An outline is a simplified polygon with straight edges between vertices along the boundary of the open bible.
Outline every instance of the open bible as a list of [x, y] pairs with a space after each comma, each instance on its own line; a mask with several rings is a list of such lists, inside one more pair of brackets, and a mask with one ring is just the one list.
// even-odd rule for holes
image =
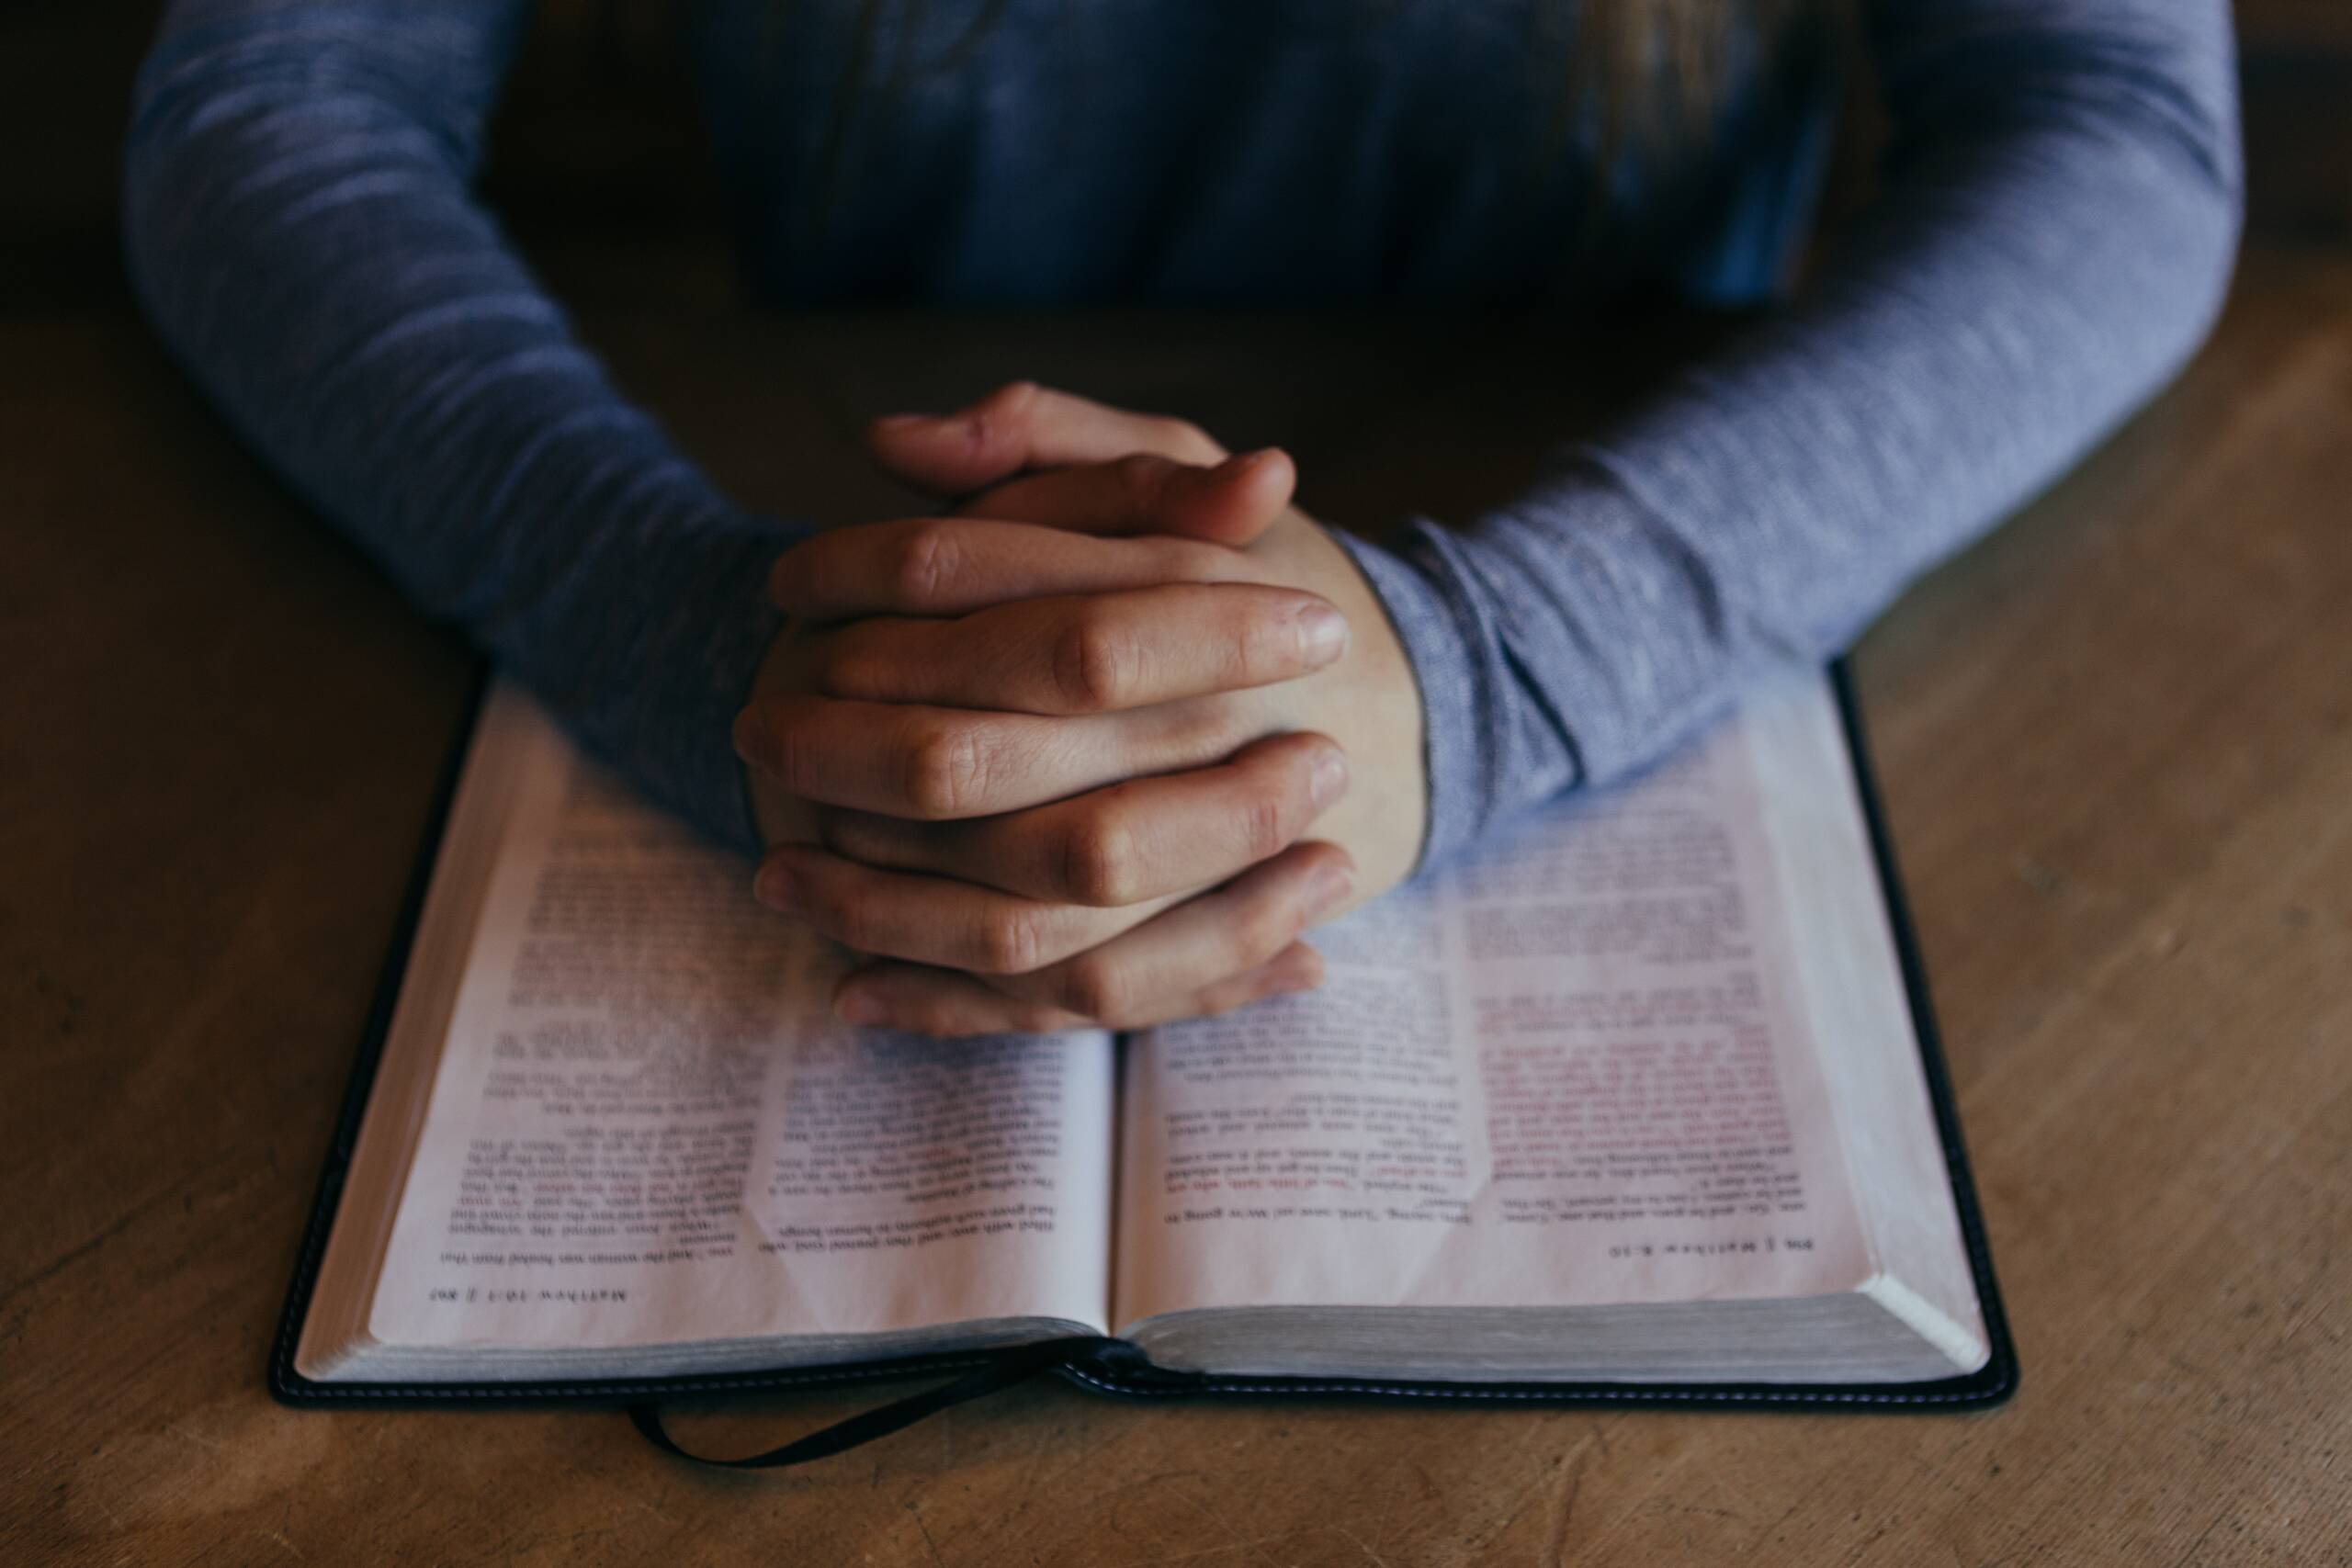
[[1793, 672], [1646, 778], [1539, 814], [1476, 854], [1313, 934], [1329, 964], [1321, 989], [1148, 1032], [939, 1042], [844, 1027], [827, 1010], [842, 957], [750, 898], [748, 868], [642, 804], [581, 756], [525, 695], [501, 684], [485, 699], [373, 1066], [364, 1071], [288, 1312], [274, 1385], [301, 1400], [454, 1390], [586, 1395], [763, 1386], [954, 1363], [1045, 1340], [1114, 1346], [1118, 1354], [1063, 1369], [1108, 1388], [1709, 1398], [1978, 1402], [2007, 1392], [2008, 1357], [1939, 1066], [1915, 999], [1849, 738], [1830, 678]]

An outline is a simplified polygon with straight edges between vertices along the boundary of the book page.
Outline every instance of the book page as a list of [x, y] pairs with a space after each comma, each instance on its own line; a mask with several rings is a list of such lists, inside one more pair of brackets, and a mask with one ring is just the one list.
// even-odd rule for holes
[[[1544, 812], [1459, 865], [1316, 933], [1329, 976], [1321, 990], [1148, 1032], [1126, 1046], [1115, 1322], [1197, 1308], [1253, 1306], [1551, 1307], [1804, 1295], [1857, 1290], [1873, 1270], [1825, 1087], [1813, 1020], [1792, 960], [1790, 908], [1757, 789], [1757, 725], [1736, 717], [1640, 782]], [[1826, 683], [1812, 679], [1773, 700], [1826, 705]], [[1777, 787], [1818, 787], [1775, 761]], [[1882, 1048], [1915, 1052], [1908, 1035]]]
[[384, 1345], [576, 1348], [775, 1337], [887, 1334], [971, 1320], [1042, 1318], [1100, 1325], [1107, 1270], [1112, 1044], [1101, 1033], [937, 1043], [836, 1025], [827, 1005], [840, 962], [823, 943], [755, 905], [746, 866], [635, 799], [582, 759], [529, 703], [507, 690], [493, 695], [478, 744], [513, 745], [524, 752], [367, 1327]]

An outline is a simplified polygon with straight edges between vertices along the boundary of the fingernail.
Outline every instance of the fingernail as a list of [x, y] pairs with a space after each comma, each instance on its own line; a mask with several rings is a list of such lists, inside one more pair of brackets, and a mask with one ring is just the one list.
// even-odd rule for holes
[[1216, 490], [1230, 481], [1248, 478], [1274, 455], [1275, 448], [1265, 448], [1250, 452], [1234, 455], [1213, 466], [1188, 471], [1180, 477], [1198, 484], [1204, 489]]
[[876, 417], [872, 423], [875, 428], [894, 431], [933, 421], [937, 416], [923, 413], [901, 412]]
[[1329, 911], [1346, 899], [1352, 888], [1353, 868], [1343, 863], [1326, 863], [1316, 874], [1308, 891], [1309, 918], [1318, 917]]
[[758, 765], [765, 750], [763, 727], [755, 719], [752, 708], [747, 707], [738, 714], [731, 727], [730, 739], [737, 756], [747, 763]]
[[1310, 779], [1310, 801], [1317, 811], [1328, 807], [1345, 793], [1349, 780], [1349, 767], [1344, 754], [1336, 746], [1328, 746], [1319, 753], [1313, 764]]
[[851, 988], [839, 993], [834, 1001], [834, 1012], [842, 1021], [854, 1025], [868, 1025], [881, 1021], [885, 1010], [881, 1002], [862, 989]]
[[781, 860], [770, 859], [756, 874], [753, 886], [754, 896], [760, 903], [777, 911], [791, 912], [797, 906], [797, 884], [791, 868]]
[[1344, 616], [1335, 608], [1327, 604], [1316, 603], [1302, 608], [1296, 616], [1295, 628], [1300, 654], [1313, 667], [1334, 661], [1348, 648], [1350, 629]]

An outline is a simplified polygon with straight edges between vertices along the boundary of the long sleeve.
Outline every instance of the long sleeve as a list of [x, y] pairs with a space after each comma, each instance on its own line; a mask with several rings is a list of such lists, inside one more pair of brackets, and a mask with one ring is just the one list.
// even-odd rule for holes
[[595, 751], [716, 836], [746, 846], [753, 835], [728, 727], [776, 624], [762, 594], [766, 566], [790, 535], [731, 504], [615, 389], [469, 192], [483, 131], [527, 6], [520, 0], [469, 5], [362, 4], [353, 0], [183, 0], [172, 7], [136, 85], [123, 195], [129, 267], [146, 310], [171, 348], [243, 434], [300, 493], [383, 563], [428, 613], [460, 623]]
[[1745, 675], [1771, 661], [1823, 659], [1853, 637], [1912, 580], [2050, 482], [2171, 377], [2210, 329], [2232, 268], [2242, 206], [2232, 45], [2224, 0], [1881, 0], [1871, 30], [1895, 135], [1883, 196], [1804, 297], [1738, 349], [1695, 370], [1603, 439], [1565, 450], [1528, 494], [1455, 530], [1419, 521], [1392, 551], [1352, 546], [1391, 613], [1419, 674], [1428, 712], [1431, 799], [1426, 864], [1460, 849], [1497, 818], [1565, 790], [1636, 771], [1732, 703]]

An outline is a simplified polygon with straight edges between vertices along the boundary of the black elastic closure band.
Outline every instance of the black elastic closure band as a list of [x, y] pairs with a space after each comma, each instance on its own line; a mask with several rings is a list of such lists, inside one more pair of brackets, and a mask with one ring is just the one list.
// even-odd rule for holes
[[627, 1412], [637, 1431], [654, 1446], [673, 1455], [708, 1466], [735, 1469], [783, 1468], [826, 1458], [896, 1432], [942, 1410], [994, 1393], [1043, 1373], [1123, 1346], [1120, 1341], [1096, 1337], [1074, 1337], [1007, 1348], [987, 1364], [950, 1382], [863, 1412], [767, 1451], [739, 1458], [713, 1458], [689, 1451], [675, 1441], [663, 1426], [659, 1404], [650, 1401], [630, 1405]]

